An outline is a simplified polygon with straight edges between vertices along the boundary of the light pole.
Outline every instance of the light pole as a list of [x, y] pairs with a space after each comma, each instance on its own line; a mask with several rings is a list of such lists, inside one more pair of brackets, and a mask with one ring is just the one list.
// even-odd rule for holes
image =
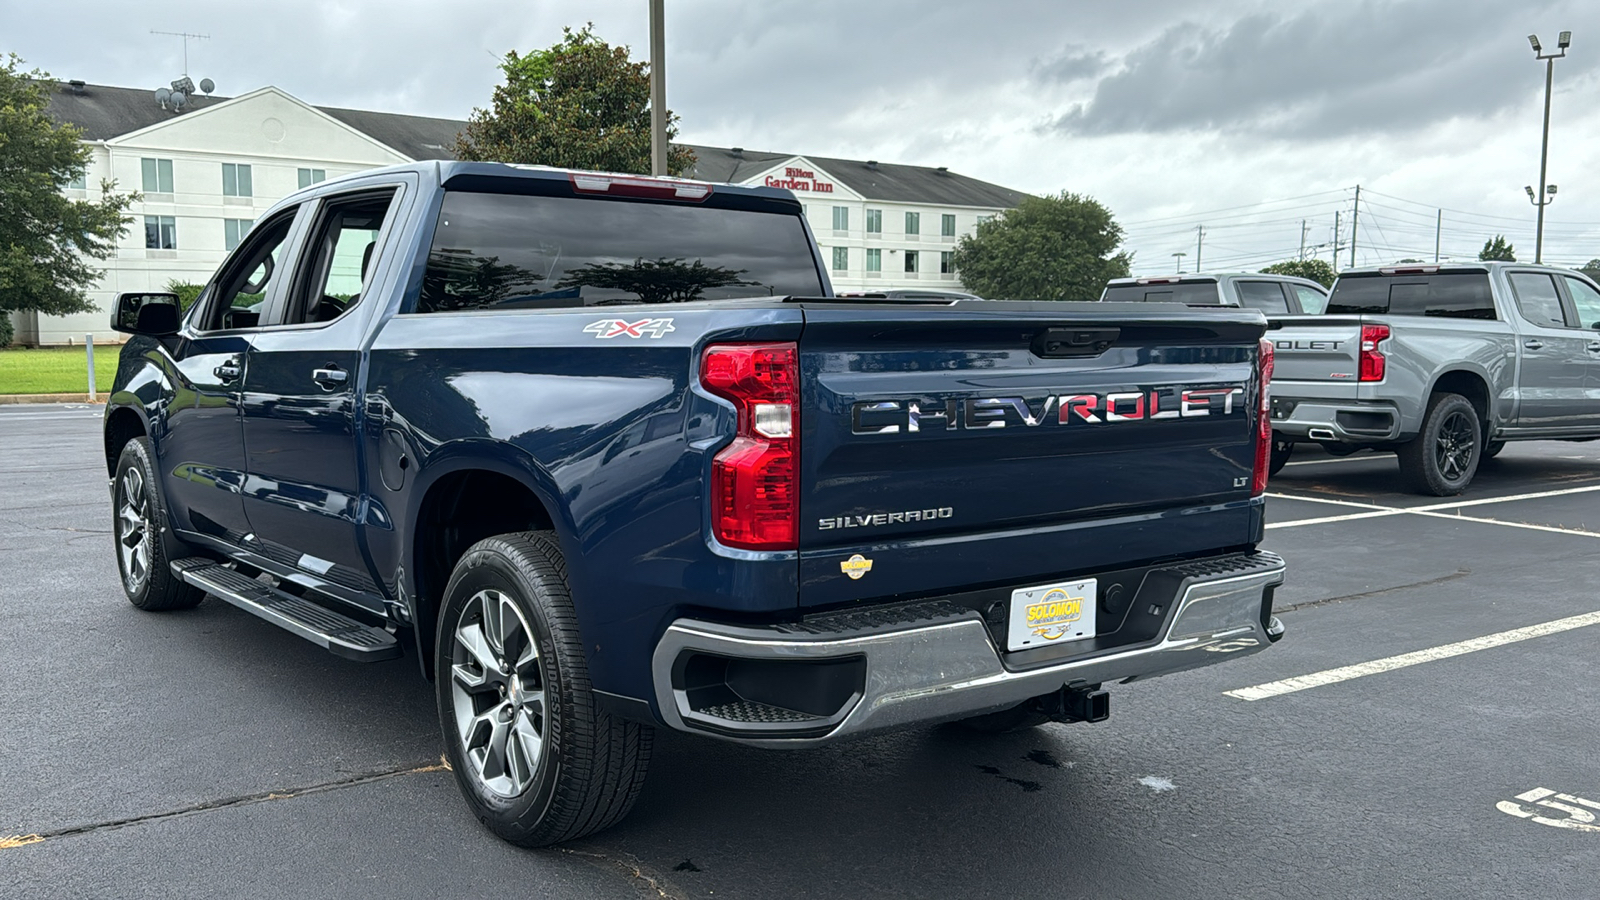
[[1561, 31], [1558, 38], [1558, 53], [1545, 54], [1536, 35], [1529, 35], [1529, 41], [1537, 60], [1547, 61], [1547, 69], [1543, 124], [1539, 191], [1535, 193], [1531, 186], [1525, 186], [1531, 203], [1537, 207], [1536, 246], [1535, 264], [1542, 263], [1542, 236], [1546, 206], [1553, 202], [1556, 192], [1556, 186], [1547, 184], [1547, 162], [1553, 69], [1553, 60], [1565, 57], [1571, 38], [1571, 31]]
[[1187, 254], [1181, 251], [1170, 254], [1176, 259], [1176, 274], [1183, 274], [1183, 259]]
[[666, 135], [667, 119], [665, 80], [664, 0], [649, 0], [650, 24], [651, 70], [650, 80], [651, 132], [651, 175], [662, 176], [669, 174], [667, 161], [670, 149]]

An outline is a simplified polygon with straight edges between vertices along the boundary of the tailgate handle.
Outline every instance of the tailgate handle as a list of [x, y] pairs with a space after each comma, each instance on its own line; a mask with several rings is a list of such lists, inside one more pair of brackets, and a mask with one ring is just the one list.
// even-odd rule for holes
[[1120, 335], [1120, 328], [1050, 328], [1038, 334], [1034, 339], [1031, 347], [1033, 354], [1042, 358], [1078, 358], [1098, 356], [1115, 343]]

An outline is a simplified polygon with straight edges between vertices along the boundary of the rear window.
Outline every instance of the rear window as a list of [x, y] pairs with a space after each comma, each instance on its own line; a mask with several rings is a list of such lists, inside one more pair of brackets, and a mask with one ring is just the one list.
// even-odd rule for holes
[[1106, 302], [1172, 302], [1190, 305], [1221, 305], [1217, 281], [1197, 281], [1172, 284], [1124, 284], [1108, 286], [1102, 299]]
[[1383, 314], [1493, 320], [1497, 318], [1487, 272], [1471, 273], [1438, 273], [1423, 275], [1351, 275], [1341, 277], [1336, 283], [1327, 307], [1328, 314]]
[[427, 313], [482, 309], [548, 308], [677, 302], [784, 295], [819, 296], [822, 285], [800, 217], [768, 212], [579, 198], [449, 192], [443, 201], [416, 312]]
[[1289, 312], [1287, 302], [1282, 288], [1277, 282], [1251, 281], [1236, 282], [1236, 286], [1241, 306], [1270, 314], [1285, 314]]

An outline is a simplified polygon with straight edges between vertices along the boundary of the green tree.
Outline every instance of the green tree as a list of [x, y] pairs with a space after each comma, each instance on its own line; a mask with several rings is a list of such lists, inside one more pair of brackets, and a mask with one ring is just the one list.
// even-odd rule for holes
[[178, 295], [181, 311], [186, 312], [194, 304], [205, 285], [184, 281], [176, 278], [168, 279], [164, 290]]
[[1027, 197], [1015, 208], [994, 219], [979, 224], [975, 234], [963, 237], [955, 247], [953, 260], [963, 286], [985, 298], [1027, 300], [1097, 300], [1109, 279], [1128, 276], [1132, 258], [1129, 252], [1116, 252], [1124, 234], [1107, 207], [1087, 196], [1063, 192], [1055, 196]]
[[1486, 242], [1478, 257], [1480, 261], [1517, 261], [1514, 252], [1514, 247], [1507, 241], [1503, 235], [1497, 235]]
[[1593, 278], [1600, 278], [1600, 257], [1589, 261], [1581, 266], [1579, 270]]
[[1337, 275], [1331, 265], [1323, 260], [1313, 258], [1300, 260], [1287, 260], [1262, 268], [1262, 273], [1300, 277], [1315, 281], [1330, 288]]
[[117, 239], [132, 219], [126, 212], [138, 195], [115, 194], [112, 181], [102, 182], [99, 200], [71, 200], [63, 193], [68, 184], [85, 172], [91, 153], [76, 127], [56, 123], [46, 112], [49, 97], [58, 85], [41, 71], [23, 72], [20, 57], [10, 54], [0, 60], [0, 318], [14, 311], [32, 310], [55, 316], [94, 310], [85, 293], [102, 274], [90, 261], [111, 257]]
[[[459, 158], [641, 174], [650, 173], [650, 83], [647, 62], [631, 62], [628, 46], [612, 46], [592, 34], [592, 23], [578, 32], [565, 28], [563, 40], [549, 48], [520, 55], [509, 51], [500, 66], [506, 81], [494, 90], [490, 109], [475, 109], [454, 150]], [[686, 147], [672, 146], [667, 157], [670, 174], [681, 174], [696, 160]], [[677, 136], [677, 117], [668, 111], [667, 139]]]

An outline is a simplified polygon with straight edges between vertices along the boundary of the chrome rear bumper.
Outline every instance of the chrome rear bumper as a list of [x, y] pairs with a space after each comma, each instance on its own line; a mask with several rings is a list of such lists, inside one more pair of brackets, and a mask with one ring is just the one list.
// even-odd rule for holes
[[[1070, 686], [1153, 678], [1259, 652], [1282, 635], [1282, 625], [1270, 615], [1270, 590], [1284, 581], [1284, 562], [1272, 553], [1261, 553], [1176, 567], [1182, 577], [1166, 624], [1156, 639], [1137, 645], [1091, 653], [1028, 669], [1010, 669], [978, 612], [936, 603], [909, 607], [903, 621], [874, 622], [841, 629], [758, 628], [680, 619], [667, 628], [652, 657], [656, 696], [663, 719], [673, 728], [762, 746], [803, 747], [884, 728], [959, 718], [1009, 706]], [[697, 656], [771, 664], [787, 662], [839, 667], [836, 679], [864, 671], [851, 695], [832, 713], [814, 708], [806, 712], [742, 700], [697, 703], [685, 680], [686, 662]]]

